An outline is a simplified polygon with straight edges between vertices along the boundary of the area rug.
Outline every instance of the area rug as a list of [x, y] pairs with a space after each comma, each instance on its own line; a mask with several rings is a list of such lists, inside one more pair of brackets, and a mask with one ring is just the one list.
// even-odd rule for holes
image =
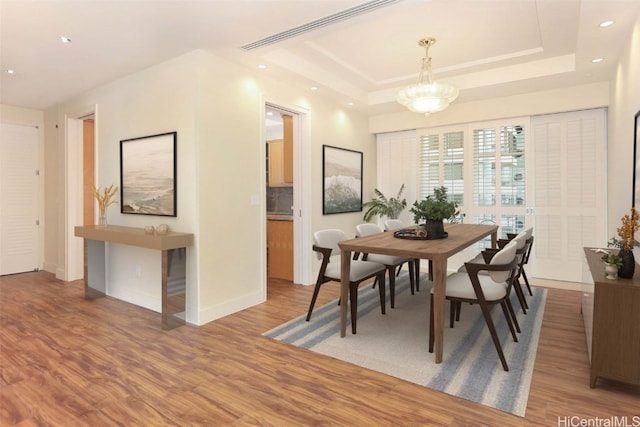
[[478, 305], [463, 304], [460, 319], [453, 329], [449, 328], [449, 304], [446, 303], [443, 363], [436, 365], [434, 355], [428, 352], [429, 300], [431, 284], [423, 274], [419, 293], [410, 295], [408, 273], [404, 272], [397, 278], [395, 308], [391, 309], [388, 301], [385, 316], [380, 313], [378, 291], [369, 285], [360, 289], [358, 300], [358, 316], [357, 335], [352, 335], [348, 325], [346, 338], [339, 338], [339, 308], [337, 300], [315, 309], [308, 323], [303, 315], [262, 334], [268, 337], [395, 377], [520, 416], [525, 414], [546, 298], [546, 289], [533, 287], [533, 296], [526, 296], [530, 308], [524, 315], [514, 293], [512, 301], [521, 329], [517, 343], [513, 341], [501, 309], [495, 305], [492, 312], [510, 371], [504, 372]]

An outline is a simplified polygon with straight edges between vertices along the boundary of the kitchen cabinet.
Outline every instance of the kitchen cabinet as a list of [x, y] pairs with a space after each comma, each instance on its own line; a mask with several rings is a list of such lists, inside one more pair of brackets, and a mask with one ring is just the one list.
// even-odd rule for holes
[[271, 278], [277, 278], [293, 281], [293, 221], [287, 220], [267, 220], [267, 276]]
[[272, 187], [285, 185], [284, 172], [284, 159], [283, 140], [272, 140], [268, 142], [268, 184]]
[[594, 284], [583, 288], [582, 312], [584, 320], [590, 359], [590, 387], [594, 388], [599, 377], [636, 385], [640, 385], [640, 309], [640, 266], [636, 265], [634, 277], [630, 279], [619, 278], [615, 280], [605, 279], [604, 265], [600, 258], [602, 254], [593, 252], [590, 248], [585, 248], [585, 253]]
[[289, 115], [282, 115], [283, 123], [283, 168], [284, 182], [288, 184], [293, 184], [293, 117]]
[[273, 140], [267, 141], [268, 147], [268, 180], [269, 186], [289, 186], [293, 185], [293, 120], [292, 116], [286, 115], [282, 115], [283, 123], [283, 139]]

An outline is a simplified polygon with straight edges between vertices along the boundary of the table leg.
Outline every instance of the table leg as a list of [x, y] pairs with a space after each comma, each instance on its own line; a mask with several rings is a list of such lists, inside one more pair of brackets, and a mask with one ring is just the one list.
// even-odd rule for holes
[[341, 251], [341, 278], [340, 301], [341, 301], [340, 308], [340, 320], [341, 324], [340, 335], [342, 337], [346, 336], [347, 307], [349, 304], [349, 280], [350, 274], [351, 252], [343, 249]]
[[[162, 250], [161, 254], [162, 284], [162, 311], [161, 315], [162, 327], [165, 331], [184, 325], [186, 317], [186, 252], [184, 256], [173, 256], [178, 249], [171, 249], [169, 250]], [[170, 277], [172, 281], [171, 289], [169, 289], [169, 281]], [[170, 263], [177, 264], [172, 267]]]
[[434, 326], [435, 361], [437, 365], [443, 361], [443, 344], [444, 324], [445, 296], [447, 265], [447, 258], [442, 259], [436, 259], [432, 260], [433, 268], [433, 280], [434, 292], [433, 296]]

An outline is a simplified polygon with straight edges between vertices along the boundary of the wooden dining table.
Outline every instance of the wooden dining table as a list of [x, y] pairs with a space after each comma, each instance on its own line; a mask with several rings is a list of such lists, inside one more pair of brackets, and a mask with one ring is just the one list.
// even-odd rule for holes
[[[339, 243], [341, 251], [341, 301], [348, 301], [350, 269], [352, 252], [371, 253], [405, 257], [412, 259], [426, 259], [431, 261], [432, 268], [434, 316], [435, 348], [435, 363], [441, 363], [443, 356], [443, 346], [445, 294], [448, 258], [490, 235], [492, 247], [497, 247], [497, 238], [498, 226], [481, 224], [445, 224], [445, 232], [449, 233], [445, 239], [429, 240], [406, 239], [394, 237], [394, 232], [386, 232], [344, 241]], [[340, 336], [345, 338], [347, 322], [347, 304], [340, 304], [341, 323]]]

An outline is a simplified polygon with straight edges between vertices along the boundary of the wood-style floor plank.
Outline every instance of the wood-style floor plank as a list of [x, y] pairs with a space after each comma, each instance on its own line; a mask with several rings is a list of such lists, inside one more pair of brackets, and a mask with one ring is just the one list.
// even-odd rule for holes
[[[580, 292], [554, 289], [549, 290], [527, 410], [525, 418], [506, 413], [260, 336], [264, 332], [307, 311], [312, 289], [277, 280], [270, 282], [267, 302], [200, 327], [188, 325], [168, 331], [160, 329], [160, 314], [110, 298], [84, 301], [82, 281], [64, 283], [45, 271], [0, 277], [0, 426], [152, 426], [272, 425], [276, 426], [325, 425], [418, 425], [557, 426], [561, 417], [604, 418], [640, 416], [640, 392], [637, 388], [600, 380], [596, 389], [590, 389], [586, 343], [580, 310]], [[318, 306], [338, 297], [338, 286], [325, 285], [319, 295]]]

